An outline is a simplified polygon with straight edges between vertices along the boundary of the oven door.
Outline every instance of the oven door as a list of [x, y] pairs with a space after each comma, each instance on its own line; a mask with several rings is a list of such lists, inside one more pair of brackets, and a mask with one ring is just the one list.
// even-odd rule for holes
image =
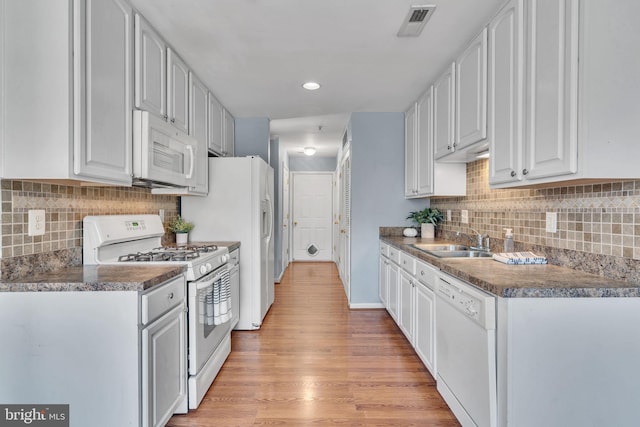
[[189, 350], [188, 354], [189, 364], [189, 375], [196, 375], [214, 352], [224, 337], [230, 330], [230, 324], [228, 320], [224, 323], [216, 325], [214, 319], [213, 293], [216, 282], [223, 280], [227, 267], [223, 266], [196, 281], [188, 282], [188, 289], [189, 298], [188, 303], [188, 314]]

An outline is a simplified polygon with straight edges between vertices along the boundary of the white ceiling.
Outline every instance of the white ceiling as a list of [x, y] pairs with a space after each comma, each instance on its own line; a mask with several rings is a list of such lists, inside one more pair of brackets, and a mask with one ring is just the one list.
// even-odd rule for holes
[[[306, 144], [318, 147], [320, 155], [335, 155], [351, 111], [404, 111], [455, 57], [490, 18], [504, 0], [445, 0], [427, 2], [438, 6], [418, 38], [400, 38], [396, 35], [412, 4], [425, 4], [416, 0], [132, 0], [133, 4], [186, 61], [235, 117], [267, 117], [271, 119], [271, 132], [295, 156]], [[313, 92], [303, 90], [300, 85], [307, 80], [319, 81], [323, 88]]]

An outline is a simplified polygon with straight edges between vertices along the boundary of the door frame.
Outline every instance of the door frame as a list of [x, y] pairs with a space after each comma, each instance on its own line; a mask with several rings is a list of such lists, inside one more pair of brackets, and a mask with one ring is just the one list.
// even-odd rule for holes
[[[290, 185], [289, 189], [290, 197], [289, 209], [290, 213], [288, 226], [290, 231], [289, 233], [290, 261], [293, 261], [294, 232], [294, 228], [292, 227], [294, 206], [294, 183], [296, 175], [327, 175], [331, 176], [332, 184], [335, 178], [335, 172], [331, 171], [290, 171]], [[331, 220], [330, 247], [332, 250], [331, 258], [325, 261], [329, 262], [333, 262], [334, 257], [333, 252], [333, 245], [334, 241], [333, 230], [334, 195], [333, 183], [331, 187], [331, 214], [332, 212]]]

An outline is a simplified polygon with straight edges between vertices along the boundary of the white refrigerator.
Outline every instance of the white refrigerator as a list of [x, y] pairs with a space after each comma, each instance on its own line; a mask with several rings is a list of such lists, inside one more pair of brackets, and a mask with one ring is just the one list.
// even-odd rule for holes
[[182, 208], [182, 216], [196, 225], [190, 233], [190, 241], [240, 241], [240, 305], [239, 322], [234, 329], [247, 330], [259, 329], [266, 314], [274, 300], [274, 241], [273, 236], [274, 206], [273, 202], [274, 180], [273, 169], [258, 156], [209, 158], [209, 192], [207, 197], [187, 196], [181, 198]]

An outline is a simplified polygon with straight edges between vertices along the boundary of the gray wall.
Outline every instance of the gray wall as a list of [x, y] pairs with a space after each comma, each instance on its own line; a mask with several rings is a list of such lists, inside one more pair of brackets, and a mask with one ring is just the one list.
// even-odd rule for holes
[[299, 171], [307, 171], [314, 172], [323, 171], [328, 171], [332, 172], [336, 170], [337, 162], [337, 157], [322, 157], [314, 155], [315, 156], [300, 156], [290, 157], [289, 162], [290, 172]]
[[429, 206], [429, 200], [408, 200], [404, 198], [404, 113], [352, 113], [351, 118], [352, 141], [351, 146], [351, 262], [350, 304], [380, 304], [378, 294], [378, 243], [380, 226], [408, 226], [409, 222], [405, 219], [409, 212]]
[[257, 117], [259, 118], [235, 118], [235, 157], [256, 156], [260, 156], [265, 162], [269, 162], [270, 129], [269, 118]]

